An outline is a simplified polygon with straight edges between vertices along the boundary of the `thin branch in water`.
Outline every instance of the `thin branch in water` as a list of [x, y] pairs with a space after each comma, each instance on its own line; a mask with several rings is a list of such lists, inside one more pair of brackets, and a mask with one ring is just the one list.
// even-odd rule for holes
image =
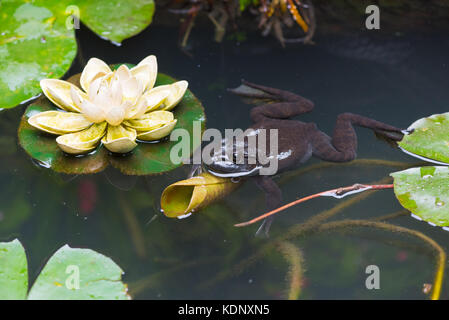
[[351, 186], [342, 187], [317, 193], [294, 201], [287, 204], [271, 211], [246, 222], [233, 225], [239, 227], [250, 225], [266, 218], [284, 210], [295, 205], [299, 204], [318, 197], [329, 196], [334, 197], [340, 199], [348, 195], [362, 192], [368, 190], [374, 190], [389, 189], [393, 188], [393, 184], [372, 185], [362, 184], [355, 184]]
[[[324, 210], [311, 217], [303, 223], [293, 225], [279, 236], [261, 247], [257, 251], [231, 267], [221, 271], [213, 278], [199, 285], [199, 287], [204, 289], [217, 284], [231, 276], [236, 276], [242, 273], [264, 257], [280, 242], [297, 238], [312, 230], [316, 229], [322, 223], [346, 209], [369, 197], [371, 195], [375, 193], [368, 191], [342, 201], [330, 209]], [[390, 177], [386, 177], [380, 180], [371, 182], [370, 184], [384, 184], [392, 180]]]

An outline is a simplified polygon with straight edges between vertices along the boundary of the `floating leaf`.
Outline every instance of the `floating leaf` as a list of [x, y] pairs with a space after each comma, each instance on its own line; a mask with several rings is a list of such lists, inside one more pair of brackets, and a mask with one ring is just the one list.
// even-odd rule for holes
[[441, 114], [436, 114], [429, 117], [418, 120], [407, 129], [414, 132], [405, 135], [399, 145], [404, 151], [412, 155], [424, 158], [427, 160], [437, 162], [443, 162], [439, 164], [449, 164], [449, 113], [445, 113]]
[[66, 4], [59, 0], [36, 0], [31, 3], [19, 0], [1, 1], [0, 23], [1, 27], [0, 38], [0, 108], [11, 108], [37, 95], [41, 92], [39, 81], [44, 78], [60, 78], [66, 73], [76, 55], [77, 46], [73, 29], [68, 29], [65, 24], [67, 16], [65, 12]]
[[[123, 271], [111, 259], [92, 250], [86, 249], [70, 248], [67, 244], [56, 252], [48, 261], [29, 292], [28, 299], [32, 300], [41, 299], [70, 299], [119, 300], [131, 299], [127, 294], [127, 289], [126, 285], [122, 283], [121, 278]], [[79, 275], [79, 287], [76, 279]]]
[[24, 249], [19, 240], [16, 239], [10, 242], [0, 242], [0, 300], [13, 299], [25, 299], [27, 295], [28, 285], [27, 261]]
[[[88, 155], [76, 157], [66, 154], [57, 145], [55, 136], [47, 134], [34, 128], [28, 123], [28, 118], [40, 112], [57, 109], [44, 95], [27, 108], [23, 116], [18, 130], [19, 142], [26, 152], [41, 165], [62, 173], [75, 174], [83, 174], [100, 172], [110, 164], [126, 174], [133, 175], [144, 175], [162, 173], [179, 167], [183, 163], [173, 163], [170, 159], [170, 153], [173, 146], [177, 143], [167, 139], [157, 142], [150, 143], [140, 142], [136, 148], [129, 154], [123, 155], [110, 154], [102, 144]], [[191, 91], [187, 90], [181, 102], [172, 111], [177, 121], [175, 128], [182, 128], [189, 133], [190, 141], [190, 152], [192, 152], [194, 135], [193, 128], [195, 120], [201, 122], [201, 134], [204, 130], [205, 116], [203, 108], [199, 100], [193, 95]], [[177, 82], [176, 80], [159, 72], [155, 86]], [[79, 87], [80, 73], [67, 79]]]
[[440, 226], [449, 226], [449, 168], [444, 166], [429, 166], [425, 167], [411, 168], [403, 171], [392, 173], [394, 180], [394, 191], [397, 198], [403, 207], [409, 210], [419, 218], [432, 224]]
[[7, 243], [0, 243], [0, 299], [12, 299], [49, 300], [53, 299], [62, 300], [85, 300], [89, 299], [102, 300], [121, 300], [130, 299], [126, 285], [120, 280], [123, 272], [111, 259], [92, 250], [72, 248], [66, 245], [59, 249], [49, 260], [37, 278], [28, 295], [28, 276], [26, 255], [24, 249], [19, 240], [16, 239]]
[[155, 7], [154, 0], [135, 0], [131, 1], [113, 0], [98, 0], [94, 1], [88, 0], [79, 0], [72, 2], [80, 7], [80, 18], [82, 22], [101, 37], [108, 39], [115, 43], [119, 44], [124, 40], [137, 34], [147, 27], [151, 23]]

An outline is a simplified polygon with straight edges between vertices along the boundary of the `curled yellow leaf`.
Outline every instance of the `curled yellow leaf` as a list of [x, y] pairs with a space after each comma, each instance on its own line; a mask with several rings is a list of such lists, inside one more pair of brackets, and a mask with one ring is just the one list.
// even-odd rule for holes
[[164, 213], [168, 217], [177, 217], [191, 213], [196, 212], [200, 209], [205, 207], [227, 195], [240, 185], [241, 183], [233, 182], [228, 178], [222, 178], [214, 176], [208, 173], [201, 173], [203, 174], [185, 180], [179, 181], [167, 187], [163, 192], [161, 198], [161, 207]]

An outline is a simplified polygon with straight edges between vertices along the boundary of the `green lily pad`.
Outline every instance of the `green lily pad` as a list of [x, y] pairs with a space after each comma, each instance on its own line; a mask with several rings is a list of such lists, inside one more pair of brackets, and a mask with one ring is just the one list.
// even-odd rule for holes
[[411, 168], [403, 171], [392, 173], [394, 180], [394, 191], [397, 198], [403, 207], [411, 211], [417, 217], [433, 225], [445, 227], [449, 226], [449, 168], [444, 166], [429, 166], [423, 167]]
[[28, 288], [28, 276], [26, 255], [24, 249], [19, 240], [16, 239], [10, 242], [0, 242], [0, 300], [21, 299], [26, 299]]
[[80, 7], [80, 18], [82, 22], [101, 37], [108, 39], [114, 43], [119, 44], [124, 40], [137, 34], [147, 27], [151, 23], [155, 8], [154, 0], [135, 0], [131, 1], [113, 0], [98, 0], [94, 1], [88, 0], [78, 0], [72, 2]]
[[63, 1], [55, 0], [36, 0], [31, 3], [21, 0], [2, 0], [0, 6], [0, 24], [1, 28], [0, 37], [0, 108], [11, 108], [41, 93], [39, 82], [42, 78], [61, 78], [70, 67], [76, 55], [77, 46], [74, 31], [67, 29], [65, 23], [67, 16], [65, 12], [65, 5]]
[[0, 244], [0, 299], [12, 299], [49, 300], [53, 299], [62, 300], [85, 300], [89, 299], [100, 300], [125, 300], [131, 298], [127, 293], [127, 286], [120, 280], [123, 272], [111, 259], [92, 250], [86, 249], [70, 248], [67, 244], [59, 249], [47, 262], [28, 294], [28, 276], [26, 255], [24, 249], [19, 240], [16, 239], [10, 242]]
[[436, 114], [429, 117], [423, 118], [413, 123], [408, 129], [409, 131], [413, 130], [413, 132], [405, 135], [399, 145], [406, 153], [423, 158], [428, 161], [439, 162], [442, 164], [449, 164], [449, 113], [445, 113], [441, 114]]
[[[86, 174], [99, 172], [103, 170], [110, 164], [118, 169], [123, 173], [130, 175], [144, 175], [157, 174], [172, 170], [182, 165], [182, 163], [175, 164], [170, 161], [170, 151], [178, 142], [166, 140], [155, 143], [147, 143], [139, 142], [137, 147], [130, 154], [122, 155], [115, 155], [110, 153], [101, 145], [90, 154], [83, 156], [73, 156], [65, 153], [57, 146], [56, 137], [45, 133], [29, 125], [28, 120], [35, 113], [57, 109], [44, 95], [27, 108], [21, 120], [18, 132], [19, 142], [25, 151], [42, 166], [51, 168], [57, 172], [72, 174]], [[204, 110], [200, 102], [191, 91], [187, 90], [182, 100], [172, 111], [177, 121], [175, 128], [183, 128], [189, 133], [190, 141], [190, 155], [193, 151], [193, 121], [201, 121], [201, 134], [204, 130], [205, 122]], [[176, 80], [167, 75], [159, 73], [155, 86], [176, 82]], [[69, 77], [68, 81], [78, 86], [80, 74]]]

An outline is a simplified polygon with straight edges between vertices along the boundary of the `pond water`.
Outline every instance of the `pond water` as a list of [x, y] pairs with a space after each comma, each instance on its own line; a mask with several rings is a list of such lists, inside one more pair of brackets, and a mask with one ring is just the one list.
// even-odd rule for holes
[[[170, 219], [160, 213], [159, 200], [163, 188], [187, 175], [189, 168], [184, 167], [159, 176], [138, 177], [124, 176], [111, 168], [97, 175], [81, 176], [60, 175], [34, 164], [17, 143], [16, 132], [23, 107], [0, 112], [0, 240], [9, 240], [18, 237], [28, 252], [31, 283], [54, 251], [66, 243], [73, 247], [91, 248], [110, 257], [125, 270], [124, 281], [128, 283], [131, 295], [137, 299], [280, 299], [286, 296], [289, 264], [277, 248], [268, 246], [283, 237], [303, 252], [304, 279], [301, 299], [424, 299], [423, 283], [432, 283], [436, 260], [430, 248], [414, 238], [366, 228], [324, 232], [314, 229], [305, 234], [295, 235], [291, 228], [299, 226], [308, 219], [345, 201], [328, 198], [322, 198], [286, 210], [275, 220], [269, 239], [255, 237], [256, 225], [237, 229], [233, 225], [265, 212], [264, 196], [250, 181], [222, 201], [184, 220]], [[149, 54], [157, 55], [160, 71], [189, 81], [190, 88], [205, 106], [208, 128], [245, 128], [250, 125], [249, 106], [227, 92], [226, 88], [238, 86], [241, 79], [293, 91], [315, 101], [315, 111], [299, 118], [314, 122], [325, 132], [331, 133], [338, 114], [344, 112], [358, 113], [400, 127], [406, 127], [417, 119], [431, 114], [446, 112], [449, 104], [447, 81], [449, 77], [449, 38], [443, 33], [423, 36], [402, 34], [380, 35], [365, 32], [347, 35], [317, 36], [314, 45], [290, 45], [285, 50], [273, 39], [250, 33], [242, 43], [229, 39], [219, 44], [213, 42], [212, 29], [193, 29], [190, 56], [177, 47], [178, 28], [154, 25], [117, 47], [99, 38], [84, 27], [76, 32], [81, 53], [68, 74], [79, 73], [89, 57], [98, 57], [109, 63], [125, 62], [136, 63]], [[358, 158], [394, 161], [394, 165], [371, 161], [315, 168], [306, 172], [285, 173], [276, 179], [282, 189], [284, 203], [306, 195], [340, 186], [377, 181], [418, 161], [377, 139], [369, 130], [357, 129], [359, 139]], [[332, 219], [368, 219], [402, 210], [391, 189], [369, 195], [338, 212]], [[448, 232], [405, 215], [390, 221], [425, 233], [447, 249]], [[381, 274], [379, 290], [367, 290], [365, 285], [367, 265], [378, 265]], [[311, 160], [306, 166], [320, 164], [319, 160]], [[444, 287], [442, 298], [449, 297]]]

